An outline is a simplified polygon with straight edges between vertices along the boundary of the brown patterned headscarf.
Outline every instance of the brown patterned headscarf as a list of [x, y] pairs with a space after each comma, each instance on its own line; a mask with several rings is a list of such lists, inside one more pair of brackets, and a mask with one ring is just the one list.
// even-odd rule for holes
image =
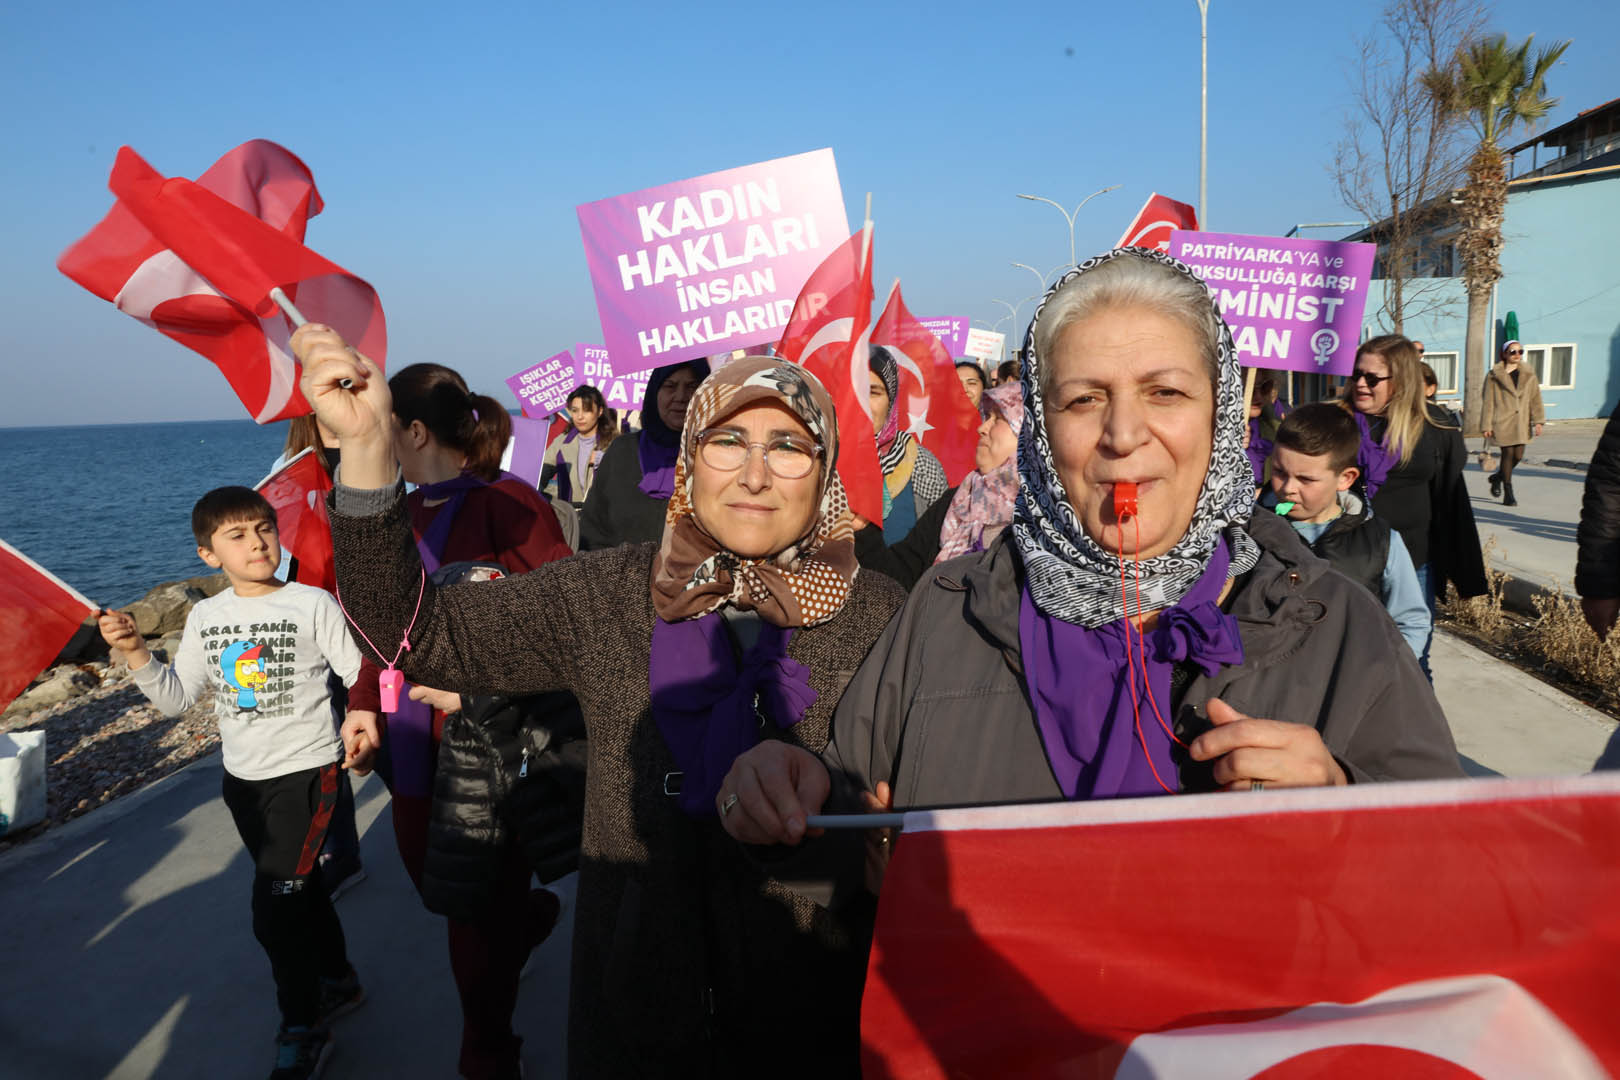
[[[832, 398], [816, 377], [797, 364], [771, 357], [746, 357], [726, 365], [701, 383], [688, 409], [660, 549], [653, 565], [652, 597], [656, 615], [668, 623], [701, 616], [729, 603], [741, 609], [757, 611], [764, 620], [781, 627], [812, 626], [832, 618], [841, 609], [857, 570], [853, 539], [854, 529], [845, 493], [836, 471], [837, 423]], [[762, 559], [745, 559], [722, 548], [694, 515], [690, 496], [697, 435], [742, 409], [761, 402], [777, 402], [792, 411], [825, 449], [819, 460], [818, 506], [805, 534], [778, 554]]]

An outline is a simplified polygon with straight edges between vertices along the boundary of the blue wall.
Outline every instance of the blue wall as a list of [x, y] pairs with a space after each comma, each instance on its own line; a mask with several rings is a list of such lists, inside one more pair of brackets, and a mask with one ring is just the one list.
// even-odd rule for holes
[[[1608, 416], [1620, 399], [1620, 171], [1599, 175], [1510, 187], [1502, 260], [1504, 277], [1498, 285], [1490, 360], [1494, 360], [1502, 320], [1510, 309], [1519, 316], [1521, 339], [1530, 344], [1574, 343], [1576, 347], [1574, 387], [1566, 390], [1545, 390], [1543, 395], [1549, 420]], [[1462, 358], [1466, 326], [1466, 300], [1461, 279], [1425, 279], [1420, 286], [1435, 286], [1455, 301], [1446, 312], [1407, 319], [1406, 336], [1423, 341], [1430, 352], [1455, 351]], [[1366, 323], [1371, 334], [1387, 332], [1380, 320], [1383, 282], [1374, 280], [1368, 302]]]

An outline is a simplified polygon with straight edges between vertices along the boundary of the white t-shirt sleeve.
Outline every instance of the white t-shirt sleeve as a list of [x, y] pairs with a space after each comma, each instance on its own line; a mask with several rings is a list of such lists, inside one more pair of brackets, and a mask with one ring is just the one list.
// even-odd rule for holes
[[361, 664], [361, 654], [339, 605], [335, 598], [323, 591], [317, 603], [315, 626], [317, 642], [332, 669], [339, 677], [346, 688], [354, 686]]

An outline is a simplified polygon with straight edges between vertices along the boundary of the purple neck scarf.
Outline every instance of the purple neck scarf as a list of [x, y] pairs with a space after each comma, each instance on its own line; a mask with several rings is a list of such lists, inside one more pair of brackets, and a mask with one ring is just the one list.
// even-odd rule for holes
[[1362, 470], [1362, 480], [1369, 500], [1382, 485], [1399, 460], [1399, 450], [1390, 450], [1372, 432], [1368, 417], [1359, 411], [1352, 411], [1361, 433], [1361, 446], [1358, 458], [1358, 464]]
[[679, 450], [678, 444], [666, 446], [657, 441], [645, 426], [638, 436], [638, 457], [642, 478], [637, 486], [642, 493], [654, 499], [668, 500], [673, 496], [675, 468]]
[[695, 818], [713, 817], [720, 784], [737, 756], [757, 744], [767, 715], [783, 730], [798, 722], [819, 695], [809, 684], [809, 669], [785, 654], [793, 630], [763, 621], [757, 642], [737, 661], [730, 634], [719, 611], [673, 623], [656, 619], [651, 642], [649, 681], [653, 717], [682, 774], [677, 803], [686, 814]]
[[[1221, 539], [1203, 573], [1179, 603], [1160, 611], [1155, 627], [1146, 633], [1145, 648], [1136, 645], [1136, 634], [1126, 635], [1126, 619], [1117, 620], [1092, 630], [1045, 615], [1035, 605], [1027, 585], [1022, 591], [1019, 630], [1025, 676], [1047, 756], [1064, 796], [1077, 800], [1164, 794], [1159, 781], [1179, 789], [1171, 737], [1164, 731], [1147, 698], [1150, 693], [1166, 723], [1174, 725], [1170, 701], [1172, 668], [1176, 662], [1190, 662], [1211, 677], [1223, 666], [1242, 662], [1244, 655], [1236, 618], [1220, 611], [1216, 602], [1226, 583], [1231, 558], [1225, 538]], [[1136, 706], [1133, 710], [1129, 655], [1135, 655]], [[1139, 716], [1142, 740], [1136, 735]]]

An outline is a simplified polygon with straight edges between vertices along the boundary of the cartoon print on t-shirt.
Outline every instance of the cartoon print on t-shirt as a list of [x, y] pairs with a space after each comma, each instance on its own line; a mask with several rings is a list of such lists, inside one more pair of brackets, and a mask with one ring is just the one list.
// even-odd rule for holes
[[225, 684], [238, 692], [236, 704], [239, 709], [255, 709], [258, 705], [257, 693], [268, 681], [268, 675], [262, 670], [261, 655], [262, 646], [249, 641], [238, 641], [226, 646], [219, 659]]

